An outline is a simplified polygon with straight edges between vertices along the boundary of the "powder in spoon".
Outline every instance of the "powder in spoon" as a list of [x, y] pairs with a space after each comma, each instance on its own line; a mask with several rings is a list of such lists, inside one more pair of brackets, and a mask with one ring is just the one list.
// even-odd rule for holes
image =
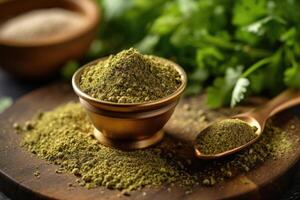
[[44, 39], [61, 34], [67, 31], [71, 32], [76, 30], [80, 28], [84, 25], [84, 17], [74, 12], [65, 9], [57, 8], [53, 8], [49, 9], [41, 9], [28, 12], [15, 17], [7, 21], [0, 26], [0, 39], [7, 39], [11, 40], [24, 41], [40, 39]]
[[171, 62], [163, 60], [153, 56], [143, 55], [139, 53], [136, 49], [130, 47], [130, 49], [122, 51], [116, 55], [112, 55], [108, 59], [104, 60], [93, 66], [86, 68], [81, 76], [80, 87], [85, 93], [97, 99], [111, 102], [124, 103], [137, 103], [153, 101], [167, 96], [173, 93], [178, 89], [182, 82], [181, 77]]
[[256, 127], [252, 127], [245, 122], [241, 120], [237, 119], [226, 119], [215, 123], [205, 129], [197, 136], [195, 146], [202, 153], [207, 155], [212, 154], [216, 154], [224, 152], [235, 148], [245, 144], [257, 137], [255, 133], [257, 129]]

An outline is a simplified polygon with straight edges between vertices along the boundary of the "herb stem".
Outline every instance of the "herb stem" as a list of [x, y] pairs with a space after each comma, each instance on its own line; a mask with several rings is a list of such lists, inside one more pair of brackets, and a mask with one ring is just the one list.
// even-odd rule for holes
[[255, 63], [246, 70], [242, 75], [242, 77], [246, 78], [247, 77], [256, 70], [261, 67], [271, 62], [272, 62], [272, 57], [269, 57], [262, 59], [259, 61]]
[[242, 52], [250, 55], [253, 57], [263, 57], [270, 56], [272, 53], [270, 51], [263, 49], [259, 49], [250, 47], [249, 45], [245, 45], [236, 43], [234, 43], [220, 39], [220, 38], [210, 35], [205, 35], [205, 37], [203, 37], [206, 42], [219, 47], [222, 48], [235, 51], [242, 51]]

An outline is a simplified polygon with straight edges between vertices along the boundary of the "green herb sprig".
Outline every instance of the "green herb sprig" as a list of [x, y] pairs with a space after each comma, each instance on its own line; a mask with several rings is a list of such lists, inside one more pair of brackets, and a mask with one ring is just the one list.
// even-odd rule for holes
[[99, 36], [92, 46], [91, 51], [85, 59], [89, 60], [120, 51], [122, 49], [134, 46], [144, 53], [150, 53], [173, 59], [185, 68], [188, 73], [189, 83], [187, 94], [196, 94], [205, 89], [208, 93], [207, 102], [210, 107], [215, 108], [230, 104], [234, 106], [248, 96], [253, 95], [261, 95], [272, 96], [277, 94], [286, 87], [300, 88], [300, 39], [299, 35], [300, 1], [284, 0], [176, 0], [126, 0], [98, 0], [99, 6], [101, 6], [104, 13], [104, 18], [100, 27]]

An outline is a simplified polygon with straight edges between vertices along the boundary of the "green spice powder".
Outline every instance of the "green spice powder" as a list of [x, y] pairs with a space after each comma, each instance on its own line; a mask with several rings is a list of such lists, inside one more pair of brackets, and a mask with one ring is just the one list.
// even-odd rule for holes
[[79, 104], [70, 103], [45, 114], [33, 123], [34, 128], [30, 129], [25, 128], [27, 132], [22, 143], [23, 146], [36, 155], [60, 166], [61, 170], [68, 171], [79, 177], [80, 177], [79, 183], [88, 187], [103, 186], [111, 189], [130, 190], [137, 189], [147, 185], [159, 185], [166, 183], [178, 182], [180, 180], [184, 180], [185, 185], [192, 185], [194, 182], [192, 177], [187, 172], [163, 158], [163, 151], [159, 148], [153, 148], [145, 150], [129, 151], [122, 151], [109, 148], [98, 143], [89, 133], [93, 133], [93, 127], [84, 111]]
[[227, 119], [212, 124], [212, 125], [207, 128], [197, 137], [195, 146], [202, 152], [200, 153], [209, 154], [215, 154], [224, 152], [235, 148], [245, 144], [257, 137], [255, 133], [257, 129], [256, 127], [252, 127], [245, 122], [241, 120], [237, 119]]
[[[290, 135], [278, 128], [271, 126], [269, 123], [259, 141], [244, 151], [228, 157], [210, 162], [200, 160], [192, 156], [183, 156], [182, 152], [186, 152], [189, 147], [186, 143], [174, 139], [168, 136], [157, 146], [142, 150], [128, 151], [123, 151], [106, 147], [98, 143], [96, 139], [91, 135], [93, 127], [86, 114], [79, 103], [70, 103], [61, 106], [51, 111], [39, 115], [34, 119], [18, 129], [24, 136], [21, 145], [26, 149], [39, 157], [48, 161], [58, 166], [56, 173], [71, 173], [78, 177], [77, 180], [78, 184], [90, 188], [101, 186], [111, 189], [117, 189], [125, 192], [138, 189], [147, 186], [171, 185], [175, 184], [183, 187], [187, 189], [187, 193], [190, 193], [192, 187], [200, 184], [210, 186], [242, 173], [248, 171], [269, 158], [281, 156], [287, 152], [292, 150], [293, 144], [290, 140]], [[198, 115], [193, 118], [197, 120]]]
[[112, 55], [108, 59], [104, 60], [93, 66], [86, 68], [81, 77], [80, 86], [81, 90], [91, 96], [100, 100], [121, 103], [137, 103], [153, 101], [167, 96], [173, 93], [178, 89], [182, 82], [180, 75], [171, 63], [153, 56], [143, 55], [139, 53], [136, 49], [131, 48], [121, 52], [116, 55]]

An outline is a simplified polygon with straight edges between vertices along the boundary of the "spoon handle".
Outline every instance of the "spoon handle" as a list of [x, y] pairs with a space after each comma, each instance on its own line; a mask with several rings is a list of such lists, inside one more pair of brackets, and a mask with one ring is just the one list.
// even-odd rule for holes
[[252, 110], [251, 114], [256, 116], [254, 117], [258, 118], [257, 117], [261, 119], [263, 118], [266, 119], [274, 115], [279, 112], [295, 105], [300, 104], [300, 90], [292, 89], [287, 89], [276, 97], [270, 101], [268, 103], [253, 110]]

